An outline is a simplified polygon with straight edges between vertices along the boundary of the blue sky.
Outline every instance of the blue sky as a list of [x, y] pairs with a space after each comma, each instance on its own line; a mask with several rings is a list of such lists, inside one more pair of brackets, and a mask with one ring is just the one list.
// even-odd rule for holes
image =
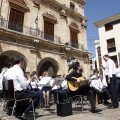
[[85, 17], [88, 18], [87, 27], [87, 33], [88, 47], [89, 51], [93, 54], [92, 57], [96, 56], [95, 55], [95, 53], [94, 40], [99, 39], [99, 37], [98, 30], [96, 26], [94, 26], [94, 23], [98, 21], [114, 15], [117, 14], [119, 14], [120, 12], [120, 0], [86, 0], [85, 11]]

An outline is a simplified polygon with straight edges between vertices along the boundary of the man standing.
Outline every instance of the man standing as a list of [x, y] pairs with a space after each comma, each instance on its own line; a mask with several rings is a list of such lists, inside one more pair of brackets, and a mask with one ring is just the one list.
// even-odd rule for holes
[[110, 59], [109, 55], [104, 55], [103, 58], [106, 62], [105, 71], [109, 72], [107, 73], [108, 77], [108, 84], [110, 85], [111, 99], [112, 104], [108, 107], [113, 109], [114, 108], [118, 108], [119, 106], [117, 95], [116, 86], [116, 67], [114, 61], [111, 59]]

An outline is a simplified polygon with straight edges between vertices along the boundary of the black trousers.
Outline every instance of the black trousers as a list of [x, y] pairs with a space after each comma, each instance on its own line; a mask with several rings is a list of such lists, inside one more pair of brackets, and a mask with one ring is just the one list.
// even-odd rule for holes
[[85, 83], [81, 85], [78, 89], [79, 90], [74, 91], [70, 91], [70, 95], [88, 95], [90, 100], [91, 108], [94, 109], [96, 108], [95, 101], [95, 92], [93, 91], [88, 83]]
[[116, 78], [116, 86], [117, 92], [117, 96], [119, 99], [120, 101], [120, 78]]
[[[16, 99], [19, 100], [19, 99], [32, 98], [33, 100], [34, 108], [36, 108], [38, 104], [40, 95], [36, 92], [34, 91], [16, 91]], [[24, 113], [28, 114], [31, 109], [32, 111], [32, 103], [29, 103], [29, 101], [24, 101], [21, 103], [22, 102], [17, 102], [16, 108], [17, 114], [19, 112], [23, 113], [24, 111]], [[22, 110], [22, 111], [19, 110], [23, 109]]]
[[57, 96], [58, 94], [59, 103], [64, 102], [64, 100], [66, 96], [66, 93], [69, 97], [69, 90], [67, 89], [62, 90], [60, 87], [60, 89], [56, 89], [52, 91], [52, 93], [54, 96], [55, 103], [57, 100]]
[[[109, 100], [109, 94], [107, 89], [105, 87], [102, 91], [104, 92], [101, 92], [98, 90], [94, 88], [92, 88], [93, 92], [98, 95], [99, 95], [100, 99], [101, 100], [103, 99], [105, 103], [107, 100]], [[102, 102], [103, 101], [101, 101], [101, 102]]]
[[116, 85], [116, 75], [114, 73], [110, 79], [110, 82], [112, 83], [109, 84], [110, 86], [111, 100], [113, 106], [119, 105], [118, 104], [117, 92]]

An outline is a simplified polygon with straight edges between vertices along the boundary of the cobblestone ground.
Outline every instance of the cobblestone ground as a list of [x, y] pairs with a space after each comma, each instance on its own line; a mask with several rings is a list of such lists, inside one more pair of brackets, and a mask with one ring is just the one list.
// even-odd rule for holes
[[[103, 111], [99, 113], [92, 113], [89, 111], [89, 107], [88, 105], [84, 105], [84, 111], [82, 115], [81, 111], [81, 107], [79, 106], [78, 105], [75, 109], [75, 105], [73, 103], [73, 115], [68, 116], [64, 117], [57, 116], [56, 109], [55, 110], [53, 105], [51, 105], [49, 109], [41, 108], [43, 109], [36, 109], [35, 114], [36, 112], [36, 119], [39, 120], [74, 120], [72, 119], [77, 120], [120, 120], [120, 119], [116, 118], [120, 116], [120, 108], [114, 109], [108, 109], [107, 106], [105, 106], [101, 104], [97, 105], [97, 107], [102, 109]], [[2, 102], [0, 102], [0, 108], [1, 108], [0, 110], [1, 120], [9, 120], [10, 118], [11, 117], [4, 112], [2, 115]], [[33, 117], [31, 112], [30, 115], [28, 119], [29, 120], [33, 120]], [[13, 120], [19, 120], [19, 119], [13, 116], [12, 119]]]

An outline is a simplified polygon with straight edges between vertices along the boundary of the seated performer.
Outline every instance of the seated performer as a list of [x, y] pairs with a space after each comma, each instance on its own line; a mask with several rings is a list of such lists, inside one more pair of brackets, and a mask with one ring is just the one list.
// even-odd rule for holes
[[68, 85], [70, 90], [70, 94], [75, 95], [87, 95], [85, 94], [89, 95], [91, 106], [91, 110], [89, 110], [93, 113], [99, 112], [102, 110], [100, 109], [96, 109], [95, 100], [94, 95], [95, 97], [94, 93], [95, 94], [91, 89], [89, 84], [90, 80], [87, 81], [89, 82], [85, 82], [85, 79], [84, 81], [77, 79], [80, 77], [82, 77], [81, 70], [80, 72], [81, 68], [79, 62], [76, 62], [74, 65], [73, 69], [74, 69], [73, 71], [66, 76], [66, 78], [68, 81]]
[[[6, 82], [6, 84], [8, 80], [12, 79], [14, 83], [14, 86], [16, 97], [17, 100], [22, 99], [31, 98], [33, 99], [34, 109], [37, 107], [38, 102], [39, 98], [39, 94], [37, 92], [26, 90], [27, 89], [27, 85], [26, 80], [24, 76], [24, 74], [22, 68], [24, 64], [24, 61], [22, 57], [21, 56], [17, 56], [19, 57], [16, 57], [14, 62], [15, 64], [14, 66], [7, 71], [7, 73], [4, 77], [4, 78]], [[24, 119], [27, 119], [29, 113], [32, 109], [32, 104], [30, 101], [29, 105], [24, 104], [25, 103], [27, 102], [23, 102], [23, 104], [25, 105], [20, 106], [20, 102], [18, 102], [16, 106], [16, 108], [15, 112], [18, 114], [22, 114], [22, 116], [20, 116]]]
[[103, 77], [99, 78], [98, 73], [99, 73], [98, 70], [95, 70], [94, 73], [90, 78], [90, 79], [94, 79], [95, 80], [91, 81], [90, 86], [95, 93], [98, 94], [101, 99], [103, 98], [104, 101], [103, 104], [112, 104], [107, 101], [109, 98], [109, 92], [106, 88], [107, 85], [106, 85], [104, 80], [101, 78]]
[[[52, 91], [51, 91], [54, 96], [54, 98], [55, 104], [57, 101], [57, 96], [58, 94], [59, 103], [61, 103], [65, 101], [65, 96], [68, 95], [69, 92], [67, 84], [67, 80], [65, 79], [65, 75], [62, 77], [61, 78], [62, 82], [61, 85], [54, 85], [52, 89]], [[54, 79], [56, 79], [55, 77]], [[59, 79], [58, 77], [57, 79]], [[63, 79], [63, 80], [62, 81], [62, 79]]]
[[[44, 100], [45, 107], [49, 107], [49, 100], [51, 88], [51, 83], [52, 85], [51, 81], [52, 83], [52, 77], [50, 82], [49, 80], [49, 83], [48, 83], [42, 87], [42, 91]], [[46, 71], [44, 72], [43, 73], [41, 79], [44, 78], [47, 80], [48, 74], [48, 72]]]
[[31, 74], [31, 79], [30, 77], [27, 81], [28, 86], [31, 91], [33, 91], [37, 92], [40, 96], [38, 104], [38, 107], [40, 107], [43, 101], [42, 100], [43, 95], [42, 97], [42, 91], [38, 88], [39, 84], [38, 73], [35, 71], [34, 70]]

